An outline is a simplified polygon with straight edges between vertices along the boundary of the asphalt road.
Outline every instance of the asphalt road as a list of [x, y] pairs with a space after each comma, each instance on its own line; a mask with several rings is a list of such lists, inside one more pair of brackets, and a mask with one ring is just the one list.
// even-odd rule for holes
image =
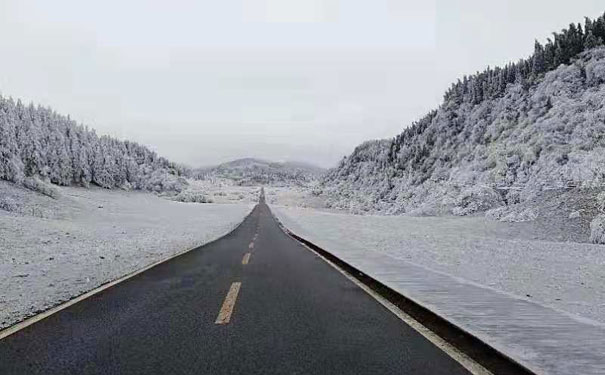
[[0, 341], [0, 374], [344, 374], [469, 374], [464, 368], [317, 256], [282, 232], [266, 204], [260, 203], [251, 214], [235, 231], [221, 239], [168, 261], [57, 313]]

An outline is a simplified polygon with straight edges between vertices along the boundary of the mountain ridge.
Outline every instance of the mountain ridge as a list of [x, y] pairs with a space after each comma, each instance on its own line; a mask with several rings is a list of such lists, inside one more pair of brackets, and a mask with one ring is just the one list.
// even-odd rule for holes
[[251, 157], [247, 157], [234, 160], [210, 167], [200, 168], [194, 171], [194, 175], [199, 179], [224, 178], [233, 180], [240, 185], [260, 185], [264, 184], [275, 185], [287, 185], [291, 183], [299, 186], [308, 184], [319, 179], [326, 170], [310, 163], [295, 161], [277, 162]]

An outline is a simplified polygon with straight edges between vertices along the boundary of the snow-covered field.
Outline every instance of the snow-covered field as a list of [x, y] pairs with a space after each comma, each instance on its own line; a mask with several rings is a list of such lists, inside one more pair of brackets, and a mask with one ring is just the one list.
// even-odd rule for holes
[[309, 240], [328, 249], [335, 248], [367, 251], [368, 257], [375, 251], [434, 270], [506, 292], [589, 319], [605, 322], [605, 246], [568, 242], [556, 242], [533, 239], [535, 232], [523, 223], [506, 223], [494, 221], [481, 217], [417, 217], [395, 216], [367, 216], [340, 214], [301, 208], [272, 206], [272, 210], [285, 225], [296, 233], [310, 236]]
[[232, 180], [224, 178], [211, 178], [202, 180], [188, 180], [188, 184], [186, 188], [178, 194], [169, 198], [173, 200], [185, 202], [214, 203], [257, 203], [260, 191], [260, 186], [239, 186]]
[[325, 197], [319, 197], [313, 194], [313, 185], [309, 186], [292, 186], [288, 187], [272, 186], [265, 187], [266, 199], [267, 204], [274, 204], [283, 206], [315, 208], [320, 209], [325, 208]]
[[[218, 238], [235, 228], [253, 208], [254, 203], [247, 199], [233, 199], [240, 204], [204, 204], [175, 202], [147, 193], [111, 190], [58, 187], [59, 195], [57, 200], [0, 180], [0, 328], [6, 327], [28, 316], [162, 259], [198, 246]], [[236, 196], [227, 192], [225, 198]]]

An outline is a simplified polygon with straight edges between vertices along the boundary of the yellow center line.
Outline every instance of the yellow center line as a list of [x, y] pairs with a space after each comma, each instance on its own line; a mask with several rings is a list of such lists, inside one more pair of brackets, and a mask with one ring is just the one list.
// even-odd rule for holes
[[242, 260], [242, 264], [245, 265], [247, 265], [249, 262], [251, 255], [251, 253], [246, 253], [243, 258]]
[[232, 315], [236, 300], [241, 286], [241, 282], [233, 282], [229, 290], [215, 322], [215, 324], [228, 324]]

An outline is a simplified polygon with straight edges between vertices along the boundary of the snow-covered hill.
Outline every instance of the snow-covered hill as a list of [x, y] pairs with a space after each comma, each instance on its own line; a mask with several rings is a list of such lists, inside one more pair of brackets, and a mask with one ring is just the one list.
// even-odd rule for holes
[[120, 140], [107, 136], [98, 136], [95, 131], [77, 123], [68, 116], [61, 115], [49, 108], [45, 108], [31, 104], [27, 106], [20, 101], [0, 96], [0, 179], [23, 184], [30, 189], [49, 194], [53, 189], [48, 183], [67, 186], [73, 184], [85, 186], [93, 184], [106, 188], [138, 189], [160, 192], [180, 192], [187, 183], [182, 176], [189, 174], [189, 169], [159, 156], [148, 148], [134, 142]]
[[272, 162], [264, 160], [252, 158], [244, 158], [221, 164], [217, 166], [198, 170], [195, 174], [202, 179], [223, 178], [234, 180], [239, 185], [266, 185], [283, 186], [294, 185], [299, 186], [306, 185], [317, 180], [323, 175], [324, 171], [322, 168], [310, 164], [299, 162]]
[[[459, 81], [446, 93], [443, 104], [393, 139], [367, 142], [359, 146], [323, 179], [320, 191], [330, 207], [347, 209], [358, 212], [411, 213], [433, 214], [448, 213], [462, 215], [530, 202], [547, 189], [600, 188], [605, 178], [605, 48], [601, 45], [605, 34], [605, 21], [602, 17], [595, 21], [588, 20], [584, 29], [579, 25], [564, 30], [545, 46], [536, 43], [536, 53], [529, 58], [502, 68], [490, 69]], [[503, 208], [491, 215], [497, 218], [507, 214]]]

